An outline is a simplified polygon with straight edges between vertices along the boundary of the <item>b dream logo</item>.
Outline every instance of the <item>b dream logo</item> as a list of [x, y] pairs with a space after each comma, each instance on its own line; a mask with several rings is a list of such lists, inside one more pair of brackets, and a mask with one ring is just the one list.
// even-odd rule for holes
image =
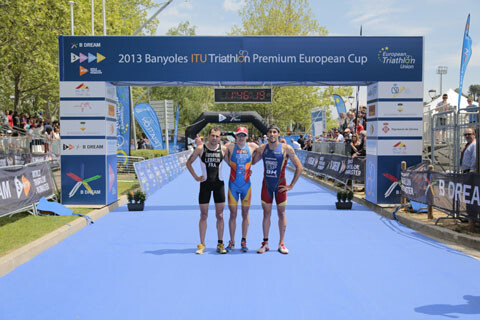
[[388, 46], [385, 46], [378, 51], [378, 60], [383, 64], [398, 65], [400, 69], [414, 69], [416, 61], [415, 57], [411, 55], [404, 51], [397, 51]]

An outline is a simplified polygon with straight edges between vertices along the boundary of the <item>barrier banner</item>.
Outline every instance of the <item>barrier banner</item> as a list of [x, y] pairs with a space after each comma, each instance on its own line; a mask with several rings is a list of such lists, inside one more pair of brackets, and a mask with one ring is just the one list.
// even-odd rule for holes
[[190, 150], [162, 157], [156, 158], [134, 163], [134, 167], [141, 186], [142, 191], [146, 193], [148, 197], [157, 191], [169, 182], [174, 180], [177, 176], [183, 172], [186, 167], [186, 163], [190, 155], [193, 151]]
[[51, 169], [48, 163], [42, 163], [34, 164], [21, 167], [11, 168], [0, 168], [0, 197], [1, 201], [0, 212], [0, 216], [7, 214], [16, 210], [30, 206], [39, 201], [41, 197], [49, 197], [55, 193], [55, 188], [51, 173]]
[[459, 174], [447, 173], [442, 173], [425, 170], [412, 170], [410, 167], [407, 171], [402, 171], [401, 185], [402, 195], [408, 199], [430, 205], [432, 205], [437, 208], [452, 212], [457, 208], [457, 212], [461, 214], [466, 214], [470, 216], [473, 214], [478, 217], [480, 213], [480, 175], [476, 173]]
[[353, 158], [341, 155], [333, 154], [324, 154], [302, 151], [297, 153], [303, 164], [304, 168], [316, 174], [326, 175], [335, 179], [346, 182], [348, 180], [364, 181], [365, 175], [365, 157], [357, 157]]

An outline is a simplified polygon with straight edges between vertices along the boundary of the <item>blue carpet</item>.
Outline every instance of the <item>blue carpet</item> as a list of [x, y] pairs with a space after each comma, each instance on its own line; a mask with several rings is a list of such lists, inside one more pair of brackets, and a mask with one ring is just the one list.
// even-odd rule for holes
[[[282, 255], [275, 250], [278, 239], [277, 217], [273, 214], [270, 237], [271, 251], [261, 256], [255, 253], [262, 240], [260, 194], [262, 163], [254, 167], [251, 218], [248, 242], [251, 251], [243, 254], [238, 250], [226, 255], [219, 255], [215, 252], [216, 240], [214, 205], [210, 206], [207, 234], [207, 253], [201, 256], [193, 254], [198, 241], [198, 183], [186, 172], [148, 199], [145, 212], [128, 212], [124, 205], [0, 279], [0, 320], [29, 319], [316, 319], [441, 319], [445, 318], [480, 319], [480, 284], [474, 280], [480, 267], [480, 262], [399, 224], [384, 218], [357, 204], [349, 211], [335, 211], [336, 195], [303, 178], [288, 195], [286, 244], [290, 251], [290, 255]], [[241, 219], [239, 215], [237, 222], [237, 243], [240, 242]], [[227, 208], [224, 241], [228, 241]], [[293, 173], [287, 172], [289, 182]]]

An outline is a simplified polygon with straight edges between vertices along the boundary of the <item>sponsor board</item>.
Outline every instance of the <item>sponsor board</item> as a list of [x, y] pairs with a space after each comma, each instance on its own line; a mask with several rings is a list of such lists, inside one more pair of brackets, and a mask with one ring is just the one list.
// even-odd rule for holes
[[423, 99], [423, 82], [378, 82], [378, 99], [404, 99], [419, 98]]
[[366, 149], [366, 153], [369, 155], [377, 155], [377, 148], [378, 148], [377, 144], [377, 140], [370, 140], [367, 138], [366, 144], [367, 142]]
[[112, 123], [114, 128], [112, 129], [108, 128], [108, 135], [114, 135], [109, 132], [113, 130], [116, 136], [116, 124], [114, 121], [96, 120], [90, 120], [86, 119], [76, 120], [62, 120], [61, 131], [61, 137], [74, 136], [107, 136], [107, 124]]
[[108, 141], [104, 139], [61, 139], [61, 155], [105, 155], [107, 152], [107, 145]]
[[110, 140], [106, 140], [107, 148], [107, 155], [116, 155], [117, 153], [117, 140], [116, 140], [108, 139]]
[[414, 140], [410, 140], [404, 139], [398, 138], [400, 139], [388, 140], [377, 140], [377, 155], [380, 156], [386, 155], [399, 156], [407, 156], [422, 155], [422, 139]]
[[[423, 103], [419, 101], [420, 102], [385, 102], [381, 101], [376, 103], [377, 109], [375, 117], [396, 117], [400, 118], [423, 117]], [[366, 119], [373, 117], [370, 116]]]
[[423, 121], [368, 121], [367, 124], [367, 133], [369, 137], [409, 137], [414, 136], [419, 137], [423, 135]]
[[102, 98], [106, 96], [106, 86], [105, 82], [99, 82], [87, 81], [83, 82], [79, 81], [60, 81], [60, 97], [63, 98]]
[[117, 137], [117, 124], [115, 119], [115, 121], [107, 120], [105, 126], [106, 124], [106, 132], [108, 137]]
[[110, 105], [112, 104], [104, 101], [98, 101], [78, 100], [71, 101], [62, 100], [60, 103], [60, 117], [93, 117], [104, 116], [115, 117], [115, 114], [111, 115], [110, 112]]
[[378, 98], [378, 86], [379, 86], [378, 82], [372, 84], [367, 86], [367, 101], [369, 101], [374, 100]]
[[376, 156], [367, 154], [366, 164], [365, 183], [365, 199], [373, 203], [377, 203], [377, 169], [378, 157]]
[[61, 156], [61, 164], [62, 204], [106, 204], [106, 157], [103, 155], [94, 155], [78, 156]]
[[115, 101], [117, 101], [117, 96], [116, 87], [113, 85], [107, 82], [105, 84], [106, 88], [105, 97], [110, 100]]
[[377, 115], [377, 103], [369, 103], [367, 107], [367, 119], [375, 118]]

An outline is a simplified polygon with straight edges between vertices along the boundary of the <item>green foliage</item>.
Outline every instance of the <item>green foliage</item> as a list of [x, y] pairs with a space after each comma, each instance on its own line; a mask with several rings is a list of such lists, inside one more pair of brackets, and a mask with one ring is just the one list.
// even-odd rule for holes
[[337, 193], [337, 201], [340, 202], [342, 198], [342, 192], [344, 191], [340, 191], [338, 192]]
[[[320, 36], [329, 34], [327, 29], [319, 25], [310, 8], [308, 0], [293, 0], [289, 1], [277, 0], [247, 0], [245, 6], [239, 11], [242, 21], [240, 26], [235, 25], [232, 30], [231, 35], [291, 35], [302, 36], [313, 35]], [[330, 106], [333, 101], [333, 92], [342, 96], [349, 96], [352, 92], [352, 88], [334, 87], [320, 88], [304, 86], [300, 87], [274, 87], [273, 91], [274, 97], [272, 104], [254, 105], [242, 105], [244, 110], [255, 110], [270, 123], [275, 122], [283, 132], [286, 132], [290, 122], [303, 124], [305, 131], [310, 131], [310, 110], [319, 106]], [[338, 126], [336, 119], [330, 121], [330, 127]], [[327, 109], [327, 119], [331, 119], [331, 112]], [[223, 109], [232, 108], [227, 105]]]
[[139, 190], [137, 190], [133, 195], [133, 199], [135, 202], [136, 203], [144, 203], [144, 202], [146, 199], [146, 194], [143, 192]]
[[[68, 1], [38, 0], [4, 0], [0, 6], [0, 73], [0, 106], [4, 109], [14, 109], [32, 115], [40, 111], [45, 111], [47, 117], [54, 116], [58, 118], [59, 104], [58, 35], [71, 35], [70, 26], [70, 7]], [[146, 8], [158, 6], [151, 0], [119, 0], [106, 2], [107, 30], [108, 35], [130, 35], [147, 20]], [[90, 1], [75, 1], [74, 9], [75, 35], [91, 35]], [[102, 1], [95, 1], [95, 35], [103, 34], [102, 13]], [[153, 21], [141, 34], [152, 34], [156, 28], [158, 21]]]
[[469, 88], [469, 93], [473, 98], [476, 101], [478, 101], [478, 99], [480, 96], [480, 85], [470, 85]]
[[354, 194], [352, 190], [351, 190], [347, 192], [347, 199], [350, 203], [352, 201]]
[[168, 151], [164, 149], [160, 150], [140, 149], [138, 150], [131, 150], [131, 155], [137, 157], [142, 157], [146, 159], [150, 159], [160, 157], [167, 155], [168, 155]]

